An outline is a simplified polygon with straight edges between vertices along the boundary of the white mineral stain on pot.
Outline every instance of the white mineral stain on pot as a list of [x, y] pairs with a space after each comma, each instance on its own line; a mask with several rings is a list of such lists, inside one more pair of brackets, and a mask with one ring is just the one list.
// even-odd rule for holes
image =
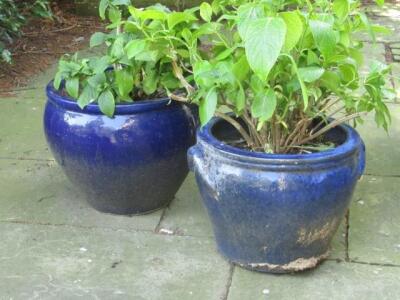
[[335, 217], [332, 221], [326, 223], [320, 228], [309, 230], [302, 228], [299, 231], [299, 237], [297, 241], [297, 243], [307, 246], [318, 240], [323, 240], [325, 239], [333, 233], [336, 229], [338, 225], [338, 221]]

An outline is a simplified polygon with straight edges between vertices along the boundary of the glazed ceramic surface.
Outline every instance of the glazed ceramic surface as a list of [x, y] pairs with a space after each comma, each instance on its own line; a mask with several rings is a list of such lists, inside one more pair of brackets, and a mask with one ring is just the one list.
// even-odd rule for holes
[[218, 249], [230, 261], [243, 267], [260, 271], [275, 272], [292, 272], [311, 268], [328, 256], [330, 242], [344, 216], [351, 199], [355, 186], [365, 168], [365, 152], [364, 145], [357, 132], [349, 126], [339, 126], [328, 133], [328, 139], [341, 143], [336, 148], [318, 153], [294, 155], [283, 155], [252, 152], [227, 145], [220, 140], [232, 136], [232, 127], [224, 121], [215, 118], [197, 132], [197, 144], [188, 151], [189, 165], [195, 173], [204, 204], [212, 222]]
[[97, 104], [90, 104], [84, 110], [80, 109], [75, 101], [59, 94], [50, 83], [47, 87], [47, 102], [44, 115], [44, 129], [47, 140], [55, 159], [62, 167], [69, 179], [86, 193], [92, 206], [100, 211], [118, 214], [139, 214], [154, 211], [168, 204], [173, 198], [188, 173], [186, 154], [188, 148], [194, 143], [196, 123], [190, 107], [165, 99], [160, 99], [117, 105], [114, 118], [109, 118], [101, 113]]

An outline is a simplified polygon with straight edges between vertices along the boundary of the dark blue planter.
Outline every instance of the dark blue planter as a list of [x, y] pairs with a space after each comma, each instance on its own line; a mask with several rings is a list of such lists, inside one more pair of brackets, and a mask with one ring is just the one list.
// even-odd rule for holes
[[90, 104], [84, 110], [80, 109], [74, 100], [61, 96], [49, 83], [47, 87], [47, 102], [44, 115], [44, 130], [49, 145], [56, 160], [62, 167], [69, 179], [86, 193], [89, 203], [99, 211], [118, 214], [139, 214], [151, 212], [167, 205], [173, 198], [188, 173], [186, 154], [188, 148], [194, 144], [195, 137], [196, 121], [189, 107], [166, 99], [162, 99], [117, 105], [114, 118], [102, 115], [97, 104]]
[[215, 118], [197, 132], [197, 144], [189, 149], [188, 155], [190, 168], [194, 171], [204, 204], [211, 219], [219, 251], [230, 261], [245, 268], [259, 271], [281, 273], [299, 271], [314, 267], [328, 256], [330, 243], [345, 213], [351, 199], [354, 188], [365, 168], [365, 153], [364, 144], [355, 130], [348, 126], [338, 126], [327, 134], [328, 138], [341, 144], [334, 149], [318, 153], [297, 155], [281, 155], [252, 152], [227, 145], [220, 140], [233, 135], [233, 127], [224, 121]]

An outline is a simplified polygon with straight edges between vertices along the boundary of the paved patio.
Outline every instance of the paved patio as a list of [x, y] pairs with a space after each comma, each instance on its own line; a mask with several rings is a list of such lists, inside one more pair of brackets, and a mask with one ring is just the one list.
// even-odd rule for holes
[[[373, 116], [359, 129], [367, 145], [367, 173], [360, 182], [352, 202], [348, 233], [343, 225], [333, 241], [331, 258], [315, 270], [293, 275], [271, 275], [252, 272], [230, 265], [216, 251], [211, 229], [206, 213], [202, 206], [193, 175], [189, 175], [175, 199], [168, 208], [146, 216], [130, 217], [116, 216], [99, 213], [88, 206], [84, 198], [69, 182], [53, 159], [42, 133], [42, 117], [45, 101], [44, 86], [54, 73], [54, 68], [34, 78], [29, 87], [12, 91], [10, 97], [0, 97], [0, 299], [199, 299], [203, 300], [236, 299], [400, 299], [400, 149], [400, 103], [394, 102], [388, 104], [394, 117], [389, 136], [375, 127]], [[393, 77], [400, 76], [400, 25], [400, 6], [390, 5], [382, 12], [373, 14], [375, 21], [397, 29], [389, 36], [378, 39], [377, 45], [367, 44], [368, 57], [394, 62]], [[399, 90], [398, 78], [390, 82]]]

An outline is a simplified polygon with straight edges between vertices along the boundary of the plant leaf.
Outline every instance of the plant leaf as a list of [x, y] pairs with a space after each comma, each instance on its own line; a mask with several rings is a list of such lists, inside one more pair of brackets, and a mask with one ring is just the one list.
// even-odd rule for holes
[[319, 58], [315, 52], [309, 49], [307, 52], [307, 65], [319, 65], [320, 61], [319, 62]]
[[326, 71], [321, 77], [321, 85], [335, 92], [340, 88], [340, 78], [338, 74], [334, 72], [330, 71]]
[[169, 13], [167, 22], [168, 24], [168, 28], [171, 29], [172, 29], [177, 25], [183, 22], [188, 22], [197, 20], [197, 18], [191, 14], [186, 12], [174, 12], [170, 14]]
[[300, 86], [303, 100], [303, 106], [304, 111], [307, 109], [308, 105], [308, 90], [303, 80], [300, 75], [299, 70], [297, 66], [296, 62], [292, 56], [288, 54], [282, 54], [282, 56], [288, 57], [292, 64], [292, 72], [296, 74], [298, 82]]
[[123, 97], [127, 97], [132, 90], [134, 81], [132, 74], [126, 69], [122, 69], [120, 70], [116, 70], [115, 73], [116, 79], [116, 83], [118, 87], [119, 94]]
[[109, 5], [109, 4], [108, 0], [101, 0], [99, 4], [99, 14], [102, 20], [103, 19], [104, 21], [105, 17], [106, 10]]
[[244, 89], [243, 88], [241, 84], [239, 82], [239, 89], [237, 93], [236, 98], [235, 105], [237, 112], [241, 112], [245, 107], [246, 102]]
[[245, 55], [242, 55], [238, 61], [233, 65], [232, 70], [233, 74], [234, 74], [238, 81], [242, 81], [246, 79], [250, 70], [250, 68]]
[[140, 40], [136, 39], [131, 41], [125, 46], [125, 50], [127, 54], [127, 57], [130, 59], [134, 57], [145, 50], [146, 46], [146, 41], [144, 40]]
[[101, 56], [103, 57], [96, 58], [92, 58], [89, 62], [89, 66], [93, 69], [94, 73], [103, 73], [110, 65], [110, 57], [108, 56]]
[[145, 76], [143, 80], [143, 91], [147, 94], [145, 95], [150, 95], [154, 93], [157, 89], [158, 80], [156, 71], [154, 69], [150, 69], [150, 67], [146, 72]]
[[105, 33], [101, 32], [97, 32], [93, 34], [90, 39], [90, 47], [92, 48], [102, 44], [106, 39], [107, 35]]
[[286, 32], [286, 23], [280, 18], [263, 18], [249, 22], [247, 30], [245, 34], [242, 38], [245, 42], [245, 49], [248, 62], [251, 68], [257, 75], [266, 80], [270, 71], [277, 59], [284, 44]]
[[104, 90], [100, 95], [98, 99], [98, 103], [101, 111], [106, 115], [110, 117], [111, 117], [114, 115], [115, 107], [115, 102], [113, 93], [109, 90]]
[[313, 82], [317, 80], [323, 75], [325, 71], [323, 68], [314, 66], [309, 66], [311, 67], [298, 68], [298, 71], [300, 76], [303, 80], [305, 82], [309, 82], [307, 83]]
[[115, 5], [130, 5], [131, 1], [129, 0], [112, 0], [112, 4]]
[[210, 4], [206, 2], [203, 2], [200, 6], [200, 15], [204, 21], [209, 22], [211, 21], [212, 13], [212, 8]]
[[75, 99], [77, 99], [79, 95], [79, 78], [75, 77], [76, 78], [67, 79], [66, 82], [66, 90], [71, 97]]
[[218, 95], [215, 87], [211, 88], [213, 89], [210, 89], [206, 96], [200, 103], [199, 107], [199, 111], [200, 119], [202, 126], [206, 124], [213, 116], [215, 112], [217, 105]]
[[334, 53], [336, 45], [336, 37], [335, 33], [332, 28], [332, 26], [328, 23], [316, 20], [310, 20], [309, 22], [311, 31], [316, 44], [319, 49], [323, 55], [326, 60]]
[[258, 118], [262, 121], [266, 121], [270, 119], [273, 115], [275, 111], [277, 103], [275, 93], [272, 89], [268, 89], [266, 92], [264, 91], [256, 95], [251, 106], [251, 112], [253, 117]]
[[167, 18], [167, 14], [164, 12], [159, 10], [153, 9], [146, 9], [142, 11], [140, 10], [136, 10], [136, 15], [143, 21], [148, 20], [146, 19], [159, 20], [164, 20]]
[[200, 60], [195, 62], [193, 66], [194, 74], [194, 79], [196, 83], [196, 84], [202, 88], [210, 88], [214, 85], [215, 79], [215, 73], [214, 68], [210, 63], [209, 61], [204, 60]]
[[249, 4], [241, 5], [239, 8], [237, 13], [239, 18], [238, 21], [238, 29], [239, 33], [242, 37], [247, 35], [247, 32], [250, 22], [263, 17], [264, 13], [262, 5], [258, 4], [248, 3]]
[[54, 79], [53, 84], [54, 88], [57, 90], [59, 90], [61, 85], [63, 75], [62, 72], [57, 72]]
[[218, 54], [215, 58], [217, 60], [223, 60], [232, 54], [235, 50], [235, 48], [228, 48], [224, 50]]
[[123, 55], [124, 57], [124, 40], [122, 36], [119, 36], [114, 42], [111, 48], [111, 56], [115, 58], [121, 58]]
[[89, 85], [86, 85], [83, 89], [83, 90], [77, 101], [78, 106], [82, 109], [88, 105], [88, 104], [97, 100], [98, 94], [97, 90], [93, 87]]
[[350, 9], [350, 5], [348, 0], [334, 0], [333, 3], [333, 8], [332, 6], [333, 11], [338, 17], [342, 21], [346, 19], [349, 13]]
[[139, 61], [143, 61], [156, 62], [158, 57], [159, 52], [155, 50], [147, 50], [142, 52], [141, 52], [136, 55], [135, 58], [135, 59]]
[[88, 82], [93, 88], [97, 88], [105, 83], [106, 83], [107, 79], [105, 74], [103, 73], [98, 73], [88, 78]]
[[289, 51], [294, 48], [295, 45], [297, 44], [301, 37], [303, 33], [303, 22], [297, 11], [292, 11], [288, 12], [284, 12], [280, 13], [280, 15], [283, 19], [285, 21], [287, 30], [285, 40], [284, 49], [285, 51]]
[[108, 16], [109, 20], [113, 23], [117, 23], [121, 21], [121, 11], [117, 8], [113, 6], [111, 6], [108, 11]]

